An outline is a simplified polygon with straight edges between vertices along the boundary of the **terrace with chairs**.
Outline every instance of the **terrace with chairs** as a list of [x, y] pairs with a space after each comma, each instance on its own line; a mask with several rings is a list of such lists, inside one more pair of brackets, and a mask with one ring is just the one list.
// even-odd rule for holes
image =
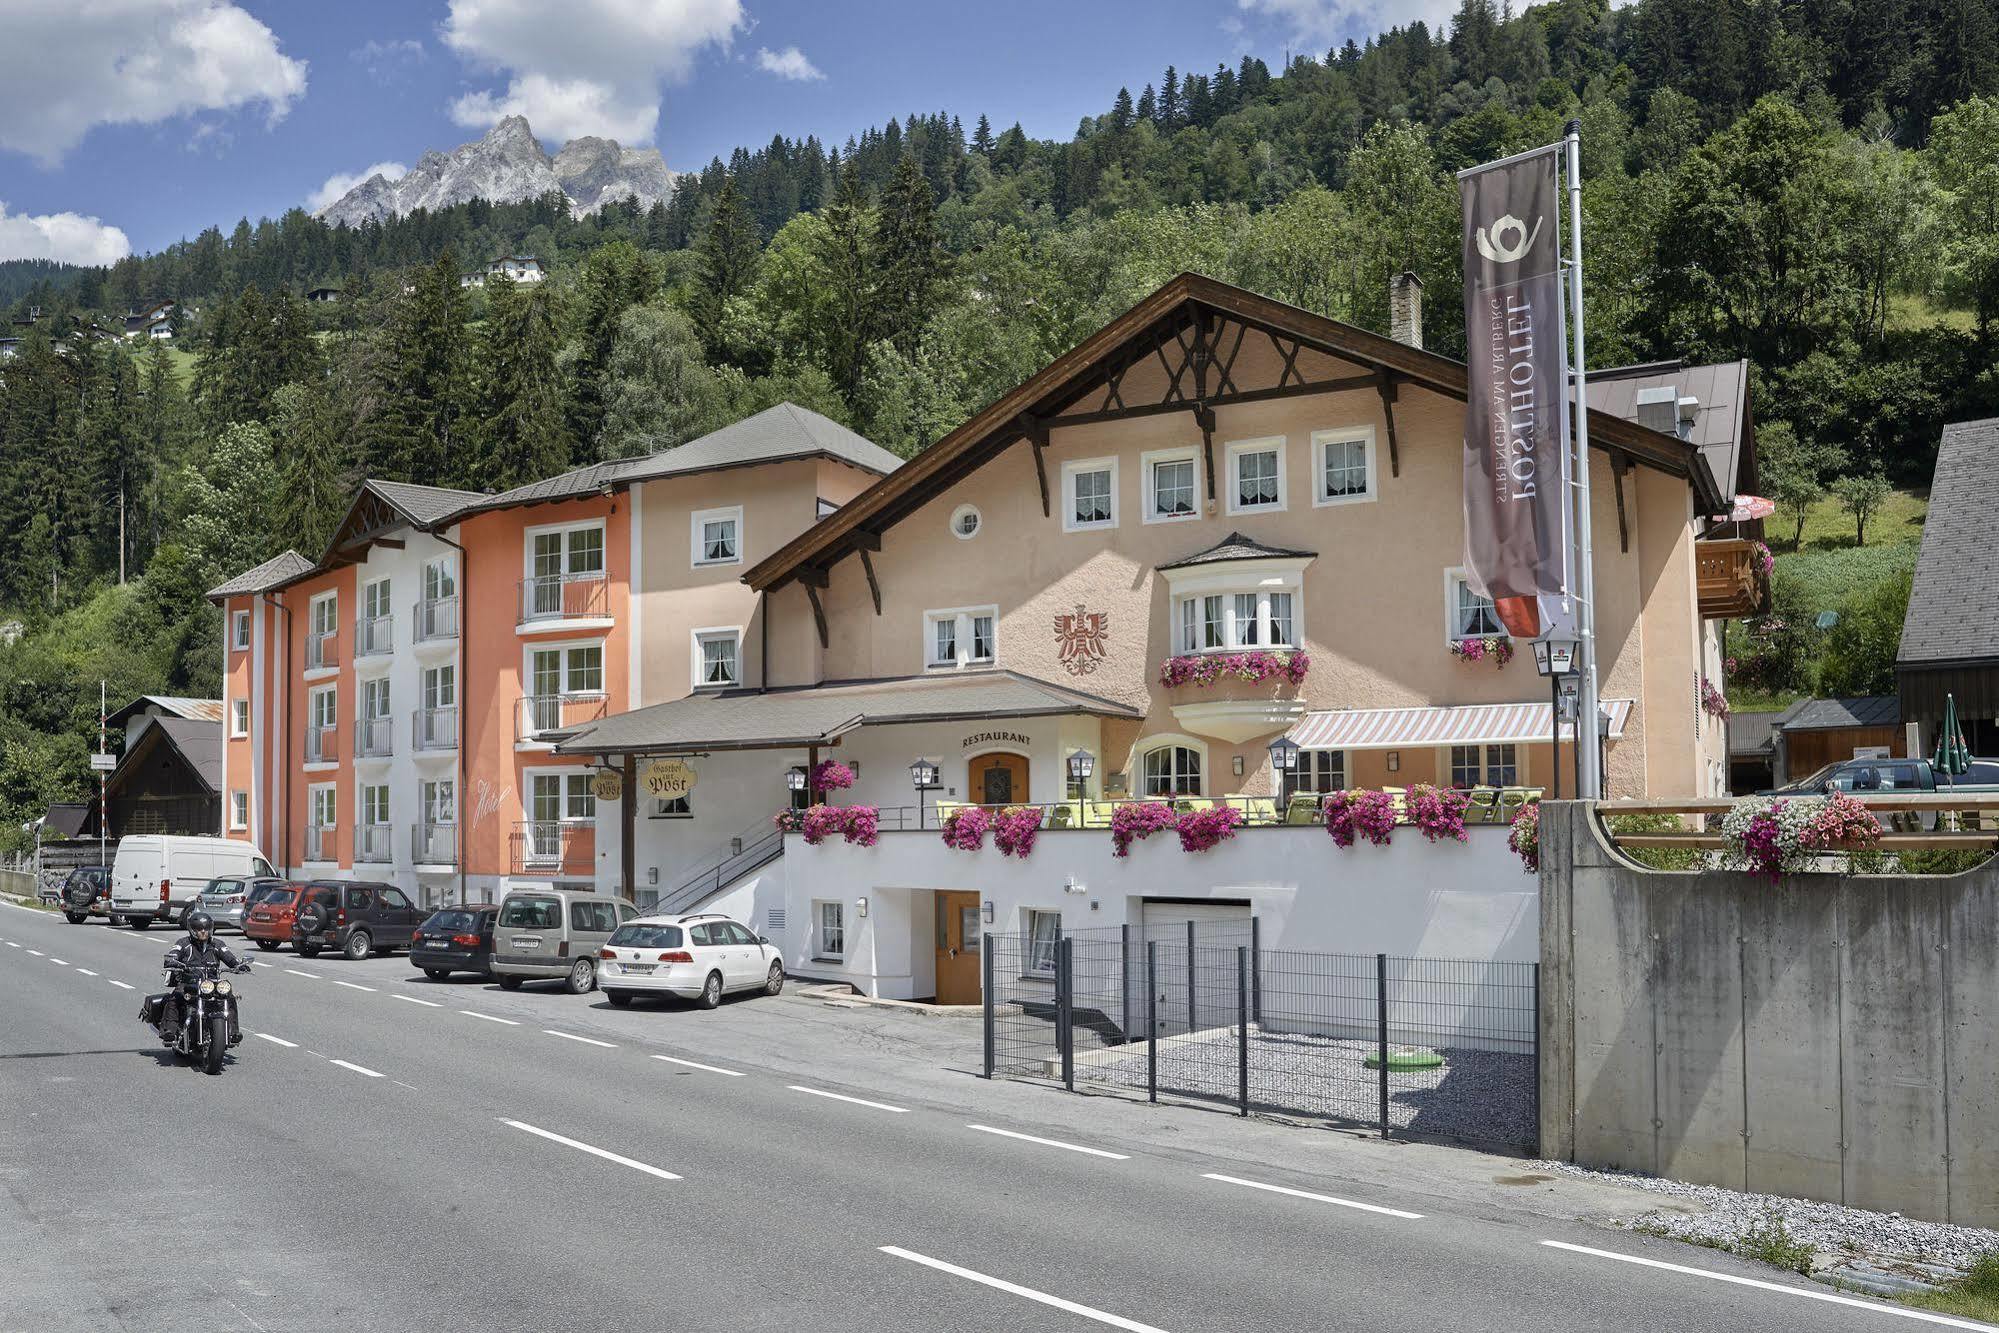
[[[905, 805], [878, 808], [878, 830], [899, 832], [942, 829], [955, 812], [976, 807], [994, 816], [1008, 810], [1040, 810], [1042, 830], [1110, 829], [1120, 805], [1167, 805], [1178, 814], [1193, 814], [1224, 806], [1240, 812], [1239, 828], [1248, 829], [1323, 824], [1325, 792], [1294, 792], [1282, 801], [1273, 796], [1246, 795], [1143, 797], [1130, 800], [1075, 800], [1046, 803], [985, 804], [939, 800], [929, 806]], [[1466, 799], [1465, 825], [1510, 825], [1520, 809], [1544, 795], [1542, 787], [1481, 787], [1459, 790]], [[1383, 787], [1377, 789], [1389, 795], [1398, 825], [1408, 823], [1406, 787]]]

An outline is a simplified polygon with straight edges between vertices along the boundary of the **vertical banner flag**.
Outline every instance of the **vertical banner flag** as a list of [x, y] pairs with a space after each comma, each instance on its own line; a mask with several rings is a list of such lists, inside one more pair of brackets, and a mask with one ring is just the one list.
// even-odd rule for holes
[[1468, 388], [1464, 459], [1465, 566], [1471, 585], [1492, 601], [1501, 624], [1517, 639], [1570, 629], [1574, 610], [1564, 597], [1568, 558], [1568, 383], [1564, 344], [1557, 167], [1559, 144], [1460, 173], [1464, 223], [1464, 261]]

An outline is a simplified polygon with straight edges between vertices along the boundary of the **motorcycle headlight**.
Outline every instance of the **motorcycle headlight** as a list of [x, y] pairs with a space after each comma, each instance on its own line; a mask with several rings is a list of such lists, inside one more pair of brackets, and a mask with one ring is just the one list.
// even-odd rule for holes
[[218, 995], [228, 995], [232, 993], [233, 989], [232, 982], [226, 980], [220, 980], [215, 983], [215, 993]]
[[211, 980], [202, 980], [199, 984], [198, 990], [200, 994], [205, 996], [214, 994], [216, 990], [216, 983]]

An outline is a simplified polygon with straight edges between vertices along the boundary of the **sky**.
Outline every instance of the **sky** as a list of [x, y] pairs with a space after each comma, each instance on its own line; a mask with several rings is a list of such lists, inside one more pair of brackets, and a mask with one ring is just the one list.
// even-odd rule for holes
[[220, 226], [325, 203], [376, 168], [398, 173], [424, 153], [475, 139], [503, 114], [524, 113], [549, 151], [583, 133], [658, 146], [672, 169], [695, 169], [735, 148], [814, 133], [831, 146], [890, 117], [941, 110], [961, 116], [968, 132], [983, 112], [1001, 129], [1017, 120], [1033, 136], [1069, 139], [1082, 116], [1105, 112], [1122, 84], [1136, 94], [1168, 65], [1204, 71], [1251, 52], [1278, 69], [1286, 51], [1315, 51], [1416, 18], [1447, 22], [1455, 0], [1014, 0], [999, 6], [951, 0], [217, 0], [0, 0], [0, 255], [103, 264]]

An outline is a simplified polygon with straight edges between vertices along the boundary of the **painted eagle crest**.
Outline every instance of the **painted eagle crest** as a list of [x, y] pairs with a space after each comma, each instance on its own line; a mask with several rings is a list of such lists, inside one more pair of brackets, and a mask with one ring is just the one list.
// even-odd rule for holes
[[1109, 623], [1108, 613], [1087, 612], [1082, 604], [1076, 604], [1073, 613], [1056, 615], [1054, 622], [1060, 653], [1060, 662], [1070, 674], [1079, 676], [1094, 672], [1106, 655]]

